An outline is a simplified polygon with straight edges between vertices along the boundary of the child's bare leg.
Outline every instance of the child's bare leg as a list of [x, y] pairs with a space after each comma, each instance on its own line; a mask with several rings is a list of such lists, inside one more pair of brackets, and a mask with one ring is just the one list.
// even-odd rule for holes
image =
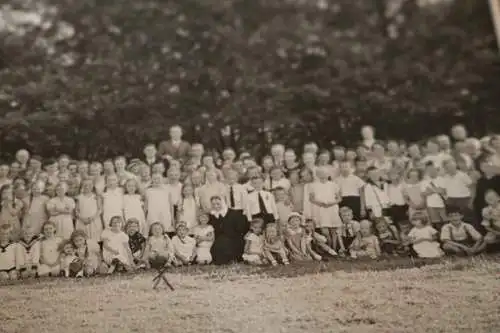
[[284, 265], [288, 265], [289, 263], [289, 262], [286, 251], [285, 250], [281, 250], [278, 254]]
[[337, 228], [331, 228], [329, 229], [330, 233], [331, 243], [331, 248], [333, 249], [337, 249], [338, 247], [338, 243]]
[[268, 250], [264, 250], [263, 255], [264, 253], [264, 257], [272, 264], [270, 265], [276, 266], [277, 264], [277, 263], [276, 259], [275, 259], [273, 254]]
[[332, 245], [332, 241], [330, 232], [330, 228], [321, 228], [320, 231], [321, 229], [321, 234], [327, 238], [327, 244], [331, 246]]
[[333, 256], [336, 256], [337, 254], [337, 252], [332, 248], [325, 243], [321, 242], [318, 242], [316, 243], [319, 248], [329, 254]]

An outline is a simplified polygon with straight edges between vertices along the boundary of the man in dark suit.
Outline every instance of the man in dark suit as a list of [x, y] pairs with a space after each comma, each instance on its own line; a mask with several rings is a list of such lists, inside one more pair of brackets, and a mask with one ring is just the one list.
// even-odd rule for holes
[[190, 148], [190, 144], [182, 139], [183, 132], [181, 127], [177, 125], [170, 127], [170, 140], [162, 141], [159, 145], [158, 150], [158, 154], [161, 158], [169, 160], [171, 159], [184, 161], [189, 158]]
[[163, 163], [165, 167], [165, 170], [167, 170], [169, 166], [169, 164], [167, 160], [162, 158], [158, 156], [158, 152], [155, 145], [151, 143], [145, 146], [143, 151], [144, 155], [142, 162], [146, 164], [150, 169], [151, 170], [154, 165], [158, 163]]

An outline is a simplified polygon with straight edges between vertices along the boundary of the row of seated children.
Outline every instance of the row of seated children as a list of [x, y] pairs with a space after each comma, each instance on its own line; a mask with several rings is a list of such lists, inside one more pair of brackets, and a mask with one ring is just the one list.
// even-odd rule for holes
[[147, 239], [139, 232], [140, 226], [138, 220], [130, 219], [123, 228], [122, 218], [118, 216], [112, 218], [107, 229], [103, 231], [100, 243], [95, 242], [87, 237], [86, 233], [81, 230], [75, 230], [69, 239], [62, 239], [56, 235], [56, 227], [53, 222], [46, 222], [43, 226], [41, 235], [36, 235], [30, 227], [23, 228], [22, 237], [17, 243], [12, 241], [12, 228], [8, 225], [0, 225], [0, 280], [14, 280], [20, 278], [27, 278], [49, 276], [82, 277], [97, 274], [110, 274], [116, 271], [132, 271], [143, 268], [154, 267], [159, 261], [166, 265], [180, 266], [194, 263], [203, 264], [210, 264], [212, 260], [210, 249], [214, 240], [214, 231], [212, 226], [208, 224], [208, 215], [199, 215], [199, 225], [190, 231], [184, 223], [177, 223], [176, 232], [170, 237], [165, 233], [162, 223], [153, 223], [150, 227], [150, 232]]

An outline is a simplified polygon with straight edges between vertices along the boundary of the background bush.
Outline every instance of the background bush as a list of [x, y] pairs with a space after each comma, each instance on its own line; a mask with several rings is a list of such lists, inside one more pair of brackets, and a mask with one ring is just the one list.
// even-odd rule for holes
[[[444, 131], [455, 121], [465, 122], [475, 135], [499, 129], [500, 121], [498, 107], [500, 63], [486, 1], [460, 0], [420, 7], [417, 0], [332, 1], [238, 0], [137, 0], [103, 1], [51, 0], [58, 10], [54, 17], [75, 26], [75, 36], [55, 43], [49, 54], [36, 44], [39, 37], [51, 34], [51, 29], [31, 31], [22, 37], [3, 34], [0, 67], [2, 90], [0, 97], [0, 131], [1, 153], [6, 157], [22, 146], [49, 157], [64, 152], [80, 158], [98, 158], [120, 153], [137, 154], [146, 142], [166, 138], [169, 125], [177, 123], [185, 127], [187, 139], [204, 141], [209, 147], [220, 149], [219, 129], [225, 125], [234, 126], [240, 147], [258, 147], [273, 139], [297, 147], [303, 140], [315, 140], [327, 146], [333, 140], [344, 144], [357, 139], [361, 124], [370, 123], [377, 127], [379, 137], [412, 140]], [[273, 136], [266, 136], [262, 129], [272, 129]]]

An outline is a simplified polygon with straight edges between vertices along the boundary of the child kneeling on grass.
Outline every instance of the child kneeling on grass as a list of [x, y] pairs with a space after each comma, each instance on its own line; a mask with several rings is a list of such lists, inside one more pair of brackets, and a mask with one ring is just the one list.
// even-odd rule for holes
[[463, 216], [459, 208], [455, 207], [448, 207], [448, 216], [449, 222], [442, 227], [440, 236], [443, 250], [448, 254], [465, 255], [474, 255], [480, 253], [485, 249], [486, 245], [480, 233], [470, 224], [463, 222]]
[[273, 267], [278, 264], [276, 257], [278, 257], [284, 265], [288, 265], [289, 261], [287, 256], [287, 252], [282, 238], [279, 234], [277, 225], [274, 223], [269, 223], [266, 227], [265, 231], [263, 248], [263, 252], [265, 259], [269, 261]]
[[160, 269], [165, 266], [168, 266], [172, 264], [174, 260], [174, 251], [173, 244], [169, 237], [165, 233], [163, 225], [159, 222], [156, 222], [151, 224], [149, 233], [150, 235], [146, 243], [142, 261], [146, 263], [147, 267], [151, 267], [155, 269]]
[[242, 257], [244, 262], [248, 264], [255, 265], [261, 265], [264, 263], [263, 250], [264, 236], [262, 235], [262, 231], [264, 223], [263, 219], [258, 218], [250, 221], [250, 231], [246, 234], [244, 238], [245, 242], [244, 252]]
[[173, 262], [175, 266], [179, 266], [188, 265], [192, 264], [195, 259], [196, 255], [196, 240], [188, 235], [189, 230], [185, 222], [180, 222], [176, 227], [176, 235], [172, 238], [172, 242], [174, 251], [174, 258]]
[[440, 247], [437, 237], [438, 231], [429, 225], [428, 221], [427, 216], [422, 213], [416, 213], [412, 216], [411, 221], [413, 227], [408, 235], [413, 249], [419, 258], [438, 258], [443, 256], [444, 254]]
[[381, 253], [380, 244], [378, 239], [373, 233], [372, 227], [372, 223], [368, 220], [364, 220], [360, 222], [360, 231], [352, 243], [350, 247], [350, 254], [352, 258], [368, 257], [372, 259], [375, 259], [379, 257]]
[[301, 243], [302, 252], [313, 258], [315, 260], [319, 261], [323, 259], [323, 256], [319, 253], [325, 253], [331, 256], [336, 256], [337, 252], [330, 247], [327, 243], [327, 238], [321, 234], [317, 233], [315, 230], [315, 225], [314, 220], [310, 219], [306, 219], [304, 226], [304, 231]]

